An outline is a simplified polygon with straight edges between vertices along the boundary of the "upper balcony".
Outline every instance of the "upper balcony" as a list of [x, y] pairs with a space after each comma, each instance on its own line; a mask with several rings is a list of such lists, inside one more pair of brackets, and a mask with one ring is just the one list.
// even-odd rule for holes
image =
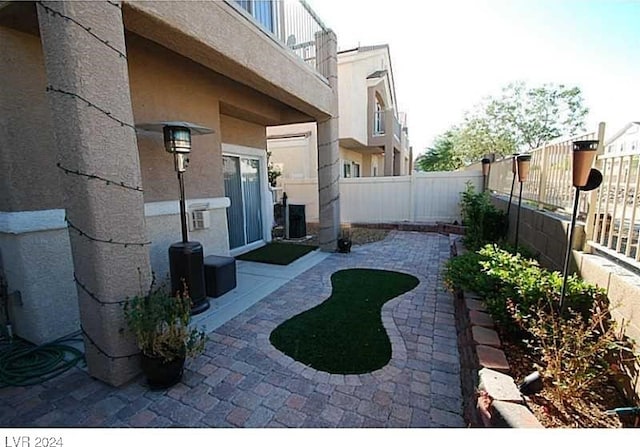
[[[133, 34], [166, 48], [236, 82], [240, 83], [269, 98], [274, 99], [292, 108], [296, 113], [281, 117], [283, 123], [326, 119], [335, 113], [334, 96], [328, 81], [316, 67], [316, 38], [319, 32], [327, 31], [325, 25], [303, 0], [149, 1], [123, 0], [121, 6], [126, 38]], [[39, 34], [36, 2], [0, 2], [0, 25], [35, 35]]]
[[[333, 95], [327, 79], [316, 69], [316, 38], [319, 33], [328, 29], [304, 1], [282, 0], [225, 0], [221, 1], [176, 2], [172, 1], [125, 1], [123, 5], [124, 22], [127, 30], [159, 44], [212, 70], [296, 109], [312, 119], [324, 119], [333, 114]], [[283, 117], [283, 122], [302, 122], [296, 117]]]
[[395, 114], [393, 109], [387, 109], [385, 110], [377, 110], [373, 111], [368, 127], [369, 129], [369, 146], [375, 146], [384, 145], [388, 135], [391, 131], [393, 137], [397, 143], [400, 143], [402, 139], [402, 126]]
[[277, 1], [263, 0], [225, 0], [252, 20], [256, 26], [265, 31], [278, 42], [285, 46], [316, 70], [316, 36], [318, 32], [327, 31], [327, 28], [318, 16], [304, 0], [281, 0]]

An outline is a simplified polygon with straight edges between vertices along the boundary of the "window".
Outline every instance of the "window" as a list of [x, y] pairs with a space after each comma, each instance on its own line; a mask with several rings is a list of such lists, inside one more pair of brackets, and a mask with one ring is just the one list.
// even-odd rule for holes
[[275, 33], [274, 12], [274, 2], [271, 0], [235, 0], [237, 4], [251, 14], [256, 20], [259, 23], [268, 30]]
[[377, 175], [378, 169], [377, 171], [377, 166], [374, 166], [373, 169], [373, 176], [376, 177]]
[[352, 169], [353, 177], [360, 177], [360, 165], [356, 163], [352, 163]]
[[351, 176], [351, 164], [349, 163], [344, 163], [343, 166], [343, 177], [346, 178], [350, 178]]
[[384, 118], [384, 112], [383, 107], [378, 97], [376, 95], [375, 102], [374, 123], [374, 127], [373, 131], [374, 135], [382, 135], [385, 133]]

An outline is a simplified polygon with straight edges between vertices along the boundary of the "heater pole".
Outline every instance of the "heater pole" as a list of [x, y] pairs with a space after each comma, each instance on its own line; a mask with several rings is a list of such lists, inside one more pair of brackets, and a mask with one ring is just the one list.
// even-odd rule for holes
[[188, 237], [186, 216], [185, 197], [183, 172], [178, 171], [177, 176], [178, 176], [180, 195], [180, 214], [181, 222], [182, 240], [183, 244], [188, 242]]

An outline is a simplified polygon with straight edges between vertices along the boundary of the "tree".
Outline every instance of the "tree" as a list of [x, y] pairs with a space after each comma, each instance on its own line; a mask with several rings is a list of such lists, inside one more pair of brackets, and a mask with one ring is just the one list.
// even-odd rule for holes
[[589, 110], [584, 106], [581, 90], [577, 87], [567, 87], [562, 84], [544, 84], [539, 87], [528, 87], [523, 81], [510, 84], [502, 90], [502, 95], [498, 98], [490, 98], [485, 109], [486, 116], [489, 120], [494, 121], [502, 133], [511, 135], [517, 147], [531, 150], [541, 146], [556, 138], [563, 136], [573, 136], [584, 129], [584, 122]]
[[415, 164], [416, 168], [420, 171], [452, 171], [459, 168], [463, 165], [463, 161], [454, 150], [454, 141], [455, 135], [454, 130], [450, 130], [437, 137], [434, 143], [434, 147], [417, 157]]
[[454, 137], [454, 145], [456, 153], [464, 163], [471, 163], [479, 160], [485, 156], [493, 153], [498, 157], [505, 156], [516, 151], [516, 143], [513, 136], [496, 123], [481, 113], [477, 113], [473, 115], [468, 114], [465, 118], [464, 122], [458, 127]]
[[487, 154], [494, 153], [498, 156], [505, 156], [515, 152], [527, 151], [542, 146], [552, 140], [562, 136], [573, 136], [584, 129], [584, 123], [588, 110], [583, 104], [581, 90], [577, 87], [567, 87], [561, 84], [547, 84], [537, 87], [529, 87], [522, 81], [508, 84], [497, 97], [488, 97], [471, 112], [466, 113], [463, 123], [456, 127], [454, 142], [454, 150], [465, 163], [477, 161]]

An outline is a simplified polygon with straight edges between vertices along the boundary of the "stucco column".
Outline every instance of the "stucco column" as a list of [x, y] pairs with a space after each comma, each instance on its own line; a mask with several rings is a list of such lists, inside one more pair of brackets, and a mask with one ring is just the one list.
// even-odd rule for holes
[[[115, 386], [121, 385], [139, 373], [137, 349], [125, 326], [121, 304], [126, 298], [147, 291], [150, 278], [149, 250], [145, 226], [140, 167], [131, 102], [121, 6], [117, 2], [48, 2], [36, 4], [48, 83], [47, 92], [57, 148], [58, 166], [62, 180], [82, 328], [89, 371], [92, 376]], [[55, 324], [55, 315], [51, 315], [51, 324]]]
[[333, 92], [332, 111], [332, 117], [318, 123], [318, 177], [319, 199], [319, 245], [323, 251], [335, 251], [340, 230], [339, 180], [340, 176], [339, 151], [338, 102], [337, 65], [337, 40], [334, 31], [328, 31], [316, 33], [316, 67], [328, 80]]

